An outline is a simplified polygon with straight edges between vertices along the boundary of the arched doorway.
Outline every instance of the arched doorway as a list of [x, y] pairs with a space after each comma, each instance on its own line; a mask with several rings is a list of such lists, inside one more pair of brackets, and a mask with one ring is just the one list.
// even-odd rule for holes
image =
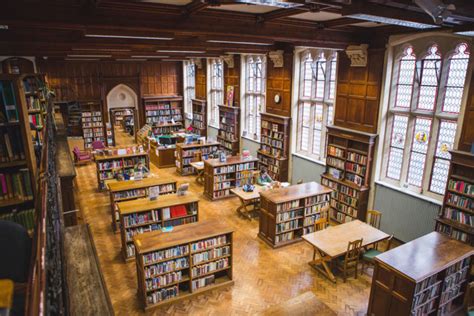
[[137, 110], [138, 106], [138, 97], [134, 90], [125, 84], [118, 84], [110, 90], [106, 97], [107, 110], [109, 114], [109, 121], [107, 125], [107, 142], [108, 146], [114, 146], [125, 145], [133, 143], [133, 138], [129, 136], [134, 136], [138, 125], [137, 119], [138, 120]]

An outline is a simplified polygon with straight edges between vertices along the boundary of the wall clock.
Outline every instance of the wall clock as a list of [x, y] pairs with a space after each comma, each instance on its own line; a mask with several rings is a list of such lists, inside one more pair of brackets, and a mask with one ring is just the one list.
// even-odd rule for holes
[[274, 101], [277, 105], [278, 104], [281, 102], [281, 96], [278, 92], [277, 95], [276, 93], [274, 97]]

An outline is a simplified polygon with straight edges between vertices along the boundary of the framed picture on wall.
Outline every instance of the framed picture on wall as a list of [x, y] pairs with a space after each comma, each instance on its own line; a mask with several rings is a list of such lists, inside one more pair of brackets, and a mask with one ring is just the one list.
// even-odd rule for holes
[[227, 96], [226, 102], [227, 106], [233, 106], [234, 98], [234, 87], [229, 85], [230, 86], [227, 86], [226, 96]]

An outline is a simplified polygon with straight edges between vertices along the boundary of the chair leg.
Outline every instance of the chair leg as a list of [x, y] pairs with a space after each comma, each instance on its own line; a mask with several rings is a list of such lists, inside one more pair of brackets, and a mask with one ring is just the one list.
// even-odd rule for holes
[[316, 257], [316, 250], [317, 249], [313, 248], [313, 261], [315, 261]]
[[358, 262], [356, 262], [355, 269], [355, 279], [357, 279], [358, 275]]

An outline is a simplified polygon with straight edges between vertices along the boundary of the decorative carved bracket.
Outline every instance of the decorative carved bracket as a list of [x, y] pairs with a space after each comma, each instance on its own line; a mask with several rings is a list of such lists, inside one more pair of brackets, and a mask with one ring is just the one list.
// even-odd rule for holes
[[283, 54], [283, 50], [276, 50], [278, 51], [273, 51], [269, 52], [269, 57], [272, 61], [274, 65], [275, 68], [279, 68], [283, 67], [284, 63]]
[[350, 58], [351, 62], [351, 67], [366, 67], [367, 65], [367, 53], [368, 45], [366, 44], [362, 44], [360, 45], [351, 45], [347, 47], [345, 51], [348, 57]]
[[224, 61], [227, 64], [228, 68], [234, 68], [234, 56], [230, 54], [226, 55], [221, 56], [221, 57]]
[[192, 61], [198, 69], [202, 69], [202, 62], [201, 58], [193, 58]]

